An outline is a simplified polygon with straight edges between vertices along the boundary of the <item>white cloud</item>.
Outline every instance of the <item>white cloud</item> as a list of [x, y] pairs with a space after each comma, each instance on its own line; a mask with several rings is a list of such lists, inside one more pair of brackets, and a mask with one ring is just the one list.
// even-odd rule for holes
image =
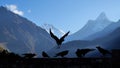
[[22, 16], [24, 14], [23, 11], [18, 10], [17, 6], [12, 4], [10, 5], [6, 5], [7, 9], [13, 12], [14, 13]]

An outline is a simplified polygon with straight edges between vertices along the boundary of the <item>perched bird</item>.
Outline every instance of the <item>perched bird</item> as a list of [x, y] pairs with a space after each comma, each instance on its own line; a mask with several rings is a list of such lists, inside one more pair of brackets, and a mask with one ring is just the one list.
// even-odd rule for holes
[[68, 54], [68, 52], [70, 51], [67, 50], [57, 53], [55, 57], [59, 56], [63, 57]]
[[42, 54], [43, 57], [48, 57], [49, 58], [48, 54], [47, 53], [43, 51]]
[[26, 53], [22, 55], [24, 55], [24, 58], [29, 58], [27, 59], [32, 58], [35, 56], [36, 56], [36, 54], [30, 53]]
[[109, 50], [104, 49], [99, 46], [96, 47], [100, 53], [104, 56], [107, 54], [111, 54], [111, 52], [107, 51]]
[[21, 56], [12, 52], [10, 54], [9, 52], [7, 56], [10, 58], [16, 59], [17, 58], [21, 58]]
[[77, 57], [84, 57], [88, 52], [96, 50], [94, 49], [77, 49], [76, 54]]
[[51, 37], [55, 40], [58, 46], [60, 47], [60, 46], [64, 40], [64, 38], [71, 32], [69, 31], [60, 38], [60, 39], [52, 33], [51, 29], [50, 28], [50, 33]]

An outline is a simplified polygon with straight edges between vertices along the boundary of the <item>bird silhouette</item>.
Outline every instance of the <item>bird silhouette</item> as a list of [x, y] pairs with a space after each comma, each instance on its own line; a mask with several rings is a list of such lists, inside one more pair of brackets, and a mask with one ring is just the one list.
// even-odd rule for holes
[[21, 57], [21, 56], [12, 52], [10, 54], [9, 52], [7, 56], [12, 59], [22, 58]]
[[26, 53], [22, 55], [24, 55], [24, 58], [28, 58], [29, 59], [34, 57], [35, 56], [37, 55], [33, 53]]
[[52, 33], [51, 29], [50, 28], [50, 33], [51, 37], [55, 40], [58, 46], [60, 47], [60, 46], [64, 40], [65, 37], [69, 35], [68, 34], [71, 32], [69, 31], [60, 38], [60, 39]]
[[76, 56], [80, 58], [80, 57], [84, 57], [88, 52], [96, 50], [94, 49], [77, 49], [76, 54]]
[[96, 47], [100, 53], [104, 56], [108, 54], [111, 54], [111, 52], [107, 50], [102, 48], [99, 46]]
[[57, 53], [55, 57], [59, 56], [63, 57], [68, 54], [68, 52], [70, 51], [67, 50]]
[[49, 57], [47, 53], [43, 51], [42, 54], [43, 58], [44, 57], [50, 58]]

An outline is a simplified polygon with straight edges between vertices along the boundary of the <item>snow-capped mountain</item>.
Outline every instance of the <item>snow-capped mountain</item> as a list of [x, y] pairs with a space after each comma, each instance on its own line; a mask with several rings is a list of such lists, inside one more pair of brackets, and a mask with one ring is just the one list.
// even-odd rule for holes
[[52, 38], [50, 36], [45, 30], [38, 26], [33, 23], [25, 18], [22, 17], [8, 10], [4, 7], [0, 7], [0, 43], [5, 43], [5, 47], [9, 49], [10, 51], [21, 54], [21, 53], [34, 52], [38, 54], [41, 54], [42, 51], [46, 51], [50, 49], [54, 46], [56, 45]]
[[47, 31], [49, 33], [50, 28], [54, 34], [58, 37], [59, 37], [59, 38], [65, 34], [66, 33], [62, 30], [57, 28], [50, 24], [43, 24], [41, 27]]
[[81, 29], [75, 33], [74, 33], [70, 35], [66, 38], [67, 41], [78, 40], [83, 40], [87, 37], [97, 32], [101, 31], [106, 27], [112, 23], [107, 17], [105, 13], [103, 11], [97, 18], [96, 20], [89, 20], [85, 26]]

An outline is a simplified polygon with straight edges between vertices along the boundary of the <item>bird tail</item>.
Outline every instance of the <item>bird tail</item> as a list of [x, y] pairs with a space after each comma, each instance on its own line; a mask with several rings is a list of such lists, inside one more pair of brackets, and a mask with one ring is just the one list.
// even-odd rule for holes
[[58, 45], [57, 49], [60, 49], [60, 46]]
[[57, 57], [57, 55], [53, 56], [56, 57]]
[[97, 50], [95, 49], [91, 49], [91, 51]]
[[112, 52], [110, 52], [108, 53], [112, 55]]
[[50, 56], [47, 57], [50, 58]]

